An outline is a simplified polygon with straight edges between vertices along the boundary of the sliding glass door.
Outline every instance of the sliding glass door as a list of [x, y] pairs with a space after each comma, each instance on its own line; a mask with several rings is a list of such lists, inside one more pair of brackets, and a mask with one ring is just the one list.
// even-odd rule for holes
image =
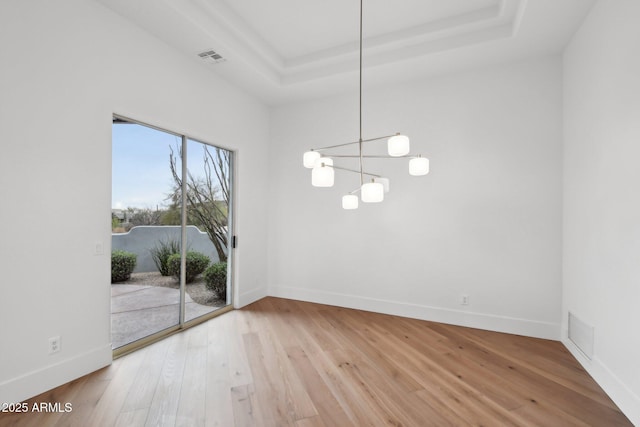
[[225, 149], [190, 139], [185, 136], [120, 117], [114, 116], [113, 126], [112, 175], [112, 342], [115, 353], [124, 352], [188, 325], [211, 317], [231, 304], [231, 280], [233, 197], [233, 153]]
[[192, 283], [191, 277], [187, 277], [185, 315], [185, 320], [189, 321], [230, 303], [227, 293], [227, 269], [232, 237], [230, 225], [231, 211], [231, 166], [232, 152], [218, 147], [208, 145], [188, 138], [186, 144], [186, 184], [185, 188], [186, 206], [187, 241], [195, 242], [186, 249], [187, 273], [190, 263], [197, 264], [204, 254], [209, 262], [207, 267], [198, 283]]

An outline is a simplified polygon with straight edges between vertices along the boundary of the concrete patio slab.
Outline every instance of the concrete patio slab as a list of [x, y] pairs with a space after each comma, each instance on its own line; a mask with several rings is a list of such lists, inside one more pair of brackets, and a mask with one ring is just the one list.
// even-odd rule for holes
[[146, 288], [151, 287], [150, 285], [146, 286], [140, 285], [118, 284], [112, 284], [111, 287], [111, 295], [112, 297], [126, 293], [140, 290], [142, 288]]
[[[154, 286], [115, 284], [111, 288], [111, 312], [112, 348], [117, 348], [178, 324], [180, 293], [178, 289]], [[191, 320], [214, 311], [221, 307], [212, 307], [195, 303], [187, 293], [185, 299], [185, 320]]]

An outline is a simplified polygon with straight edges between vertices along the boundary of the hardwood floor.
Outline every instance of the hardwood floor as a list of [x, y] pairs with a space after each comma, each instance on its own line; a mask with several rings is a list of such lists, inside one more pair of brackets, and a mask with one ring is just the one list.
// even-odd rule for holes
[[241, 310], [236, 310], [119, 359], [111, 366], [29, 400], [29, 406], [43, 402], [72, 403], [73, 412], [0, 414], [0, 426], [297, 426], [589, 426], [632, 426], [629, 421], [560, 343], [334, 307], [267, 297]]

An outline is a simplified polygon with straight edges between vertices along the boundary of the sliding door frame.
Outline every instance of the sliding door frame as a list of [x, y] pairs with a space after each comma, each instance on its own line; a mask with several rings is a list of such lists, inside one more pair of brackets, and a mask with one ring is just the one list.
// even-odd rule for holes
[[[234, 309], [235, 277], [233, 273], [235, 265], [235, 214], [236, 186], [235, 171], [236, 151], [225, 147], [205, 142], [198, 138], [192, 137], [184, 133], [179, 133], [113, 112], [111, 120], [120, 120], [150, 128], [173, 135], [181, 139], [182, 154], [181, 159], [182, 198], [181, 205], [181, 267], [179, 317], [178, 324], [142, 338], [113, 350], [113, 359], [117, 358], [158, 341], [178, 332], [209, 320]], [[188, 169], [187, 160], [187, 144], [189, 140], [211, 147], [223, 149], [229, 152], [229, 180], [230, 190], [227, 217], [227, 224], [229, 240], [227, 250], [227, 294], [225, 306], [206, 314], [190, 320], [185, 320], [186, 282], [187, 205], [187, 197], [185, 189], [187, 182]]]

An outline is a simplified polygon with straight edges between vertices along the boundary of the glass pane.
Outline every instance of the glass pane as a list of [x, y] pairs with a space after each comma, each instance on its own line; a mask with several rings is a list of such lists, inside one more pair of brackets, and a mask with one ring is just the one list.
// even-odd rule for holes
[[112, 296], [111, 311], [113, 349], [117, 348], [178, 324], [180, 308], [180, 284], [175, 275], [175, 257], [180, 258], [180, 217], [179, 204], [175, 200], [177, 182], [172, 173], [172, 165], [181, 170], [181, 161], [175, 146], [180, 147], [181, 137], [138, 124], [115, 119], [112, 129], [112, 232]]
[[187, 166], [188, 170], [187, 187], [187, 272], [185, 321], [207, 314], [230, 303], [230, 290], [227, 284], [227, 260], [231, 239], [228, 219], [231, 193], [230, 165], [231, 155], [230, 151], [188, 139], [187, 148]]

